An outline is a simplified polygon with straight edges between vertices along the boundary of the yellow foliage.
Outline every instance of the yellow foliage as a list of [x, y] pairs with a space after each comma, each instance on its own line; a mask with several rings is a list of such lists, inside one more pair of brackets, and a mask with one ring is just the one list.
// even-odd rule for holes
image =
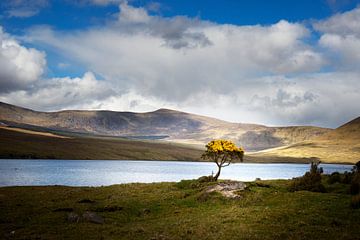
[[209, 142], [206, 146], [207, 152], [220, 153], [224, 152], [235, 153], [239, 153], [243, 154], [244, 152], [243, 148], [241, 147], [236, 147], [236, 145], [232, 142], [227, 140], [217, 139], [219, 140], [214, 140]]

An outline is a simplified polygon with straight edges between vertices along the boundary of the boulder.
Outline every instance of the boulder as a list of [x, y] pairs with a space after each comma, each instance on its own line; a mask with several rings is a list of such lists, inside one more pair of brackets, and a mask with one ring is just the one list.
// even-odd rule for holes
[[224, 197], [231, 198], [237, 198], [241, 197], [236, 193], [239, 191], [245, 190], [247, 186], [246, 185], [245, 183], [236, 181], [230, 181], [226, 182], [222, 182], [215, 185], [209, 187], [206, 191], [207, 193], [214, 192], [218, 192], [224, 196]]
[[80, 217], [77, 213], [71, 212], [69, 213], [68, 213], [67, 217], [67, 221], [71, 223], [76, 223], [80, 221]]
[[100, 216], [93, 212], [86, 211], [82, 216], [84, 220], [85, 221], [98, 224], [102, 224], [104, 223], [104, 219]]

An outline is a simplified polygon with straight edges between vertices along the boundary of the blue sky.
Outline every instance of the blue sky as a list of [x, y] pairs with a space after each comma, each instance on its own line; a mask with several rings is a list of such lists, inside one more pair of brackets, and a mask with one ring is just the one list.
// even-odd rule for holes
[[[274, 1], [261, 0], [245, 1], [225, 1], [220, 4], [218, 0], [196, 1], [142, 1], [129, 1], [134, 6], [147, 8], [152, 15], [158, 15], [169, 18], [180, 15], [186, 16], [223, 24], [248, 25], [258, 25], [256, 24], [268, 25], [273, 24], [283, 19], [292, 22], [307, 22], [328, 17], [335, 13], [342, 12], [352, 9], [357, 6], [358, 2], [353, 0], [343, 1], [329, 1], [325, 0], [315, 1], [311, 0], [297, 1], [280, 0]], [[1, 24], [7, 32], [16, 35], [21, 35], [28, 29], [34, 26], [41, 25], [47, 25], [62, 31], [71, 31], [104, 25], [113, 19], [119, 10], [118, 1], [101, 4], [92, 4], [88, 1], [74, 1], [58, 0], [48, 1], [40, 0], [38, 4], [33, 1], [10, 1], [4, 1], [1, 5]], [[58, 63], [64, 61], [63, 57], [57, 54], [50, 49], [40, 45], [36, 47], [47, 52], [48, 69], [45, 76], [52, 77], [62, 77], [66, 76], [75, 77], [85, 72], [86, 67], [78, 63], [73, 67], [69, 67], [65, 69], [58, 67]], [[9, 16], [9, 12], [13, 9], [17, 9], [21, 12], [30, 9], [34, 10], [33, 16], [25, 17], [19, 17]], [[33, 45], [29, 43], [23, 43], [27, 46], [32, 47]]]
[[[151, 14], [159, 14], [166, 17], [181, 15], [192, 17], [199, 17], [204, 20], [213, 21], [219, 23], [225, 23], [241, 25], [264, 24], [271, 24], [283, 19], [293, 22], [306, 21], [310, 19], [323, 19], [337, 12], [342, 12], [350, 10], [356, 7], [359, 2], [353, 0], [343, 1], [309, 0], [297, 1], [279, 0], [271, 1], [263, 0], [241, 1], [232, 0], [220, 1], [216, 0], [198, 1], [147, 1], [144, 0], [140, 1], [129, 1], [133, 6], [142, 7], [148, 7], [154, 5], [156, 9], [151, 9]], [[55, 26], [59, 29], [72, 29], [89, 27], [89, 25], [96, 25], [101, 24], [118, 11], [118, 7], [116, 3], [103, 5], [99, 4], [91, 4], [86, 1], [78, 1], [54, 0], [38, 6], [38, 13], [28, 18], [6, 17], [8, 11], [13, 8], [11, 2], [18, 2], [13, 0], [8, 1], [4, 0], [1, 5], [2, 25], [9, 29], [9, 32], [13, 33], [36, 24], [47, 24]], [[36, 1], [28, 1], [23, 5], [31, 5], [29, 4]], [[15, 8], [21, 8], [20, 4]]]
[[360, 49], [360, 2], [352, 0], [290, 1], [281, 0], [275, 1], [256, 0], [250, 1], [180, 1], [62, 0], [14, 0], [0, 2], [0, 66], [0, 100], [39, 110], [51, 111], [65, 109], [106, 109], [122, 111], [151, 111], [161, 107], [171, 108], [215, 117], [236, 122], [249, 122], [273, 125], [317, 125], [334, 127], [360, 115], [360, 107], [354, 103], [360, 101]]

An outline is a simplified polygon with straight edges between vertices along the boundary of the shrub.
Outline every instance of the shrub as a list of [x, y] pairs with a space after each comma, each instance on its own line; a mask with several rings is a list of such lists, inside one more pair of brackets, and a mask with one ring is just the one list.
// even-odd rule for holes
[[356, 209], [360, 208], [360, 194], [358, 194], [354, 196], [351, 198], [351, 207], [355, 209]]
[[343, 177], [341, 181], [341, 183], [348, 184], [350, 184], [353, 178], [353, 173], [345, 171], [343, 175]]
[[214, 177], [210, 175], [211, 176], [203, 176], [197, 179], [197, 181], [201, 183], [208, 182], [212, 182], [216, 181]]
[[199, 178], [191, 180], [182, 180], [175, 185], [180, 189], [200, 189], [205, 187], [212, 183], [215, 183], [215, 181], [214, 177], [210, 176], [203, 176]]
[[360, 192], [360, 172], [357, 172], [353, 177], [351, 182], [350, 189], [350, 193], [353, 195], [359, 194]]
[[337, 182], [340, 183], [342, 181], [341, 176], [339, 172], [334, 172], [329, 176], [328, 181], [329, 184], [333, 184]]
[[355, 173], [360, 173], [360, 161], [358, 161], [354, 166], [352, 170], [354, 174]]
[[312, 162], [311, 164], [310, 171], [306, 172], [304, 176], [298, 178], [294, 178], [291, 183], [289, 190], [292, 191], [296, 191], [305, 190], [315, 192], [326, 192], [326, 190], [324, 186], [321, 182], [321, 175], [323, 171], [323, 169], [317, 166], [321, 163], [319, 162]]

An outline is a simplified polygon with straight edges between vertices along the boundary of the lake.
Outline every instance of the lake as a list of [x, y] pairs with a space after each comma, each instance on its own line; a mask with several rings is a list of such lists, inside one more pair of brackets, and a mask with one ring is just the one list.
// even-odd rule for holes
[[[159, 182], [179, 181], [183, 179], [195, 179], [201, 176], [215, 174], [217, 169], [215, 163], [201, 162], [157, 161], [92, 160], [6, 160], [0, 160], [0, 186], [58, 185], [79, 186], [103, 186], [122, 183], [129, 183], [140, 182], [144, 183]], [[247, 181], [251, 181], [257, 178], [266, 179], [289, 179], [303, 175], [309, 168], [310, 164], [271, 164], [249, 163], [235, 163], [223, 169], [219, 179], [227, 179]], [[329, 164], [321, 164], [325, 173], [351, 171], [353, 165]]]

